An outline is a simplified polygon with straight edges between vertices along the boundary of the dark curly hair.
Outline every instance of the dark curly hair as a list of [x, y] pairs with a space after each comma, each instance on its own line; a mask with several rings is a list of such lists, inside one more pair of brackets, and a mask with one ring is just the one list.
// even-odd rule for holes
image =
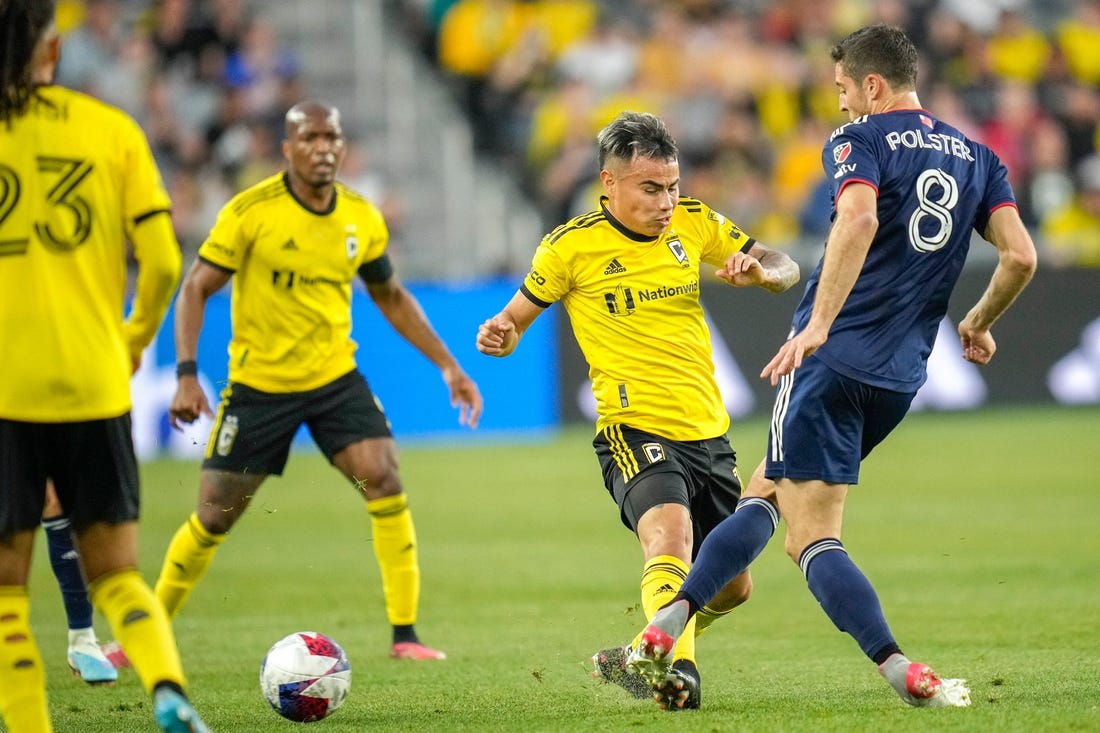
[[35, 86], [32, 82], [30, 65], [36, 46], [54, 19], [55, 0], [0, 0], [0, 121], [7, 123], [13, 118], [23, 113], [35, 93]]

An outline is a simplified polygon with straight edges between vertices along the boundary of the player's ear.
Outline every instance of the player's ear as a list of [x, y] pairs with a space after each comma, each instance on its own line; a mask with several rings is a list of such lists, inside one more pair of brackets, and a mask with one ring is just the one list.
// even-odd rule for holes
[[606, 168], [600, 171], [600, 179], [606, 189], [610, 192], [614, 186], [615, 180], [614, 174]]
[[865, 85], [869, 98], [873, 99], [879, 97], [884, 93], [885, 81], [883, 77], [877, 74], [869, 74], [865, 79]]
[[61, 35], [54, 34], [47, 42], [47, 51], [48, 59], [51, 65], [56, 66], [60, 60], [61, 56]]

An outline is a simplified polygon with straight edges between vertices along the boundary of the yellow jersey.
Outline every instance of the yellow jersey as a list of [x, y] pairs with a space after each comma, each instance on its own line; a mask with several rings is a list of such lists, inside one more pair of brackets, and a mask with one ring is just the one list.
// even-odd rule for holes
[[652, 238], [628, 230], [607, 211], [604, 197], [599, 210], [573, 218], [544, 236], [520, 291], [542, 308], [560, 300], [571, 322], [576, 339], [588, 363], [598, 413], [597, 430], [619, 423], [676, 440], [703, 440], [723, 435], [730, 423], [714, 373], [710, 334], [700, 301], [700, 264], [720, 266], [737, 250], [747, 251], [754, 242], [738, 226], [697, 199], [681, 197], [663, 234]]
[[337, 181], [331, 209], [320, 213], [310, 210], [291, 193], [286, 172], [269, 177], [235, 196], [222, 208], [208, 238], [199, 249], [199, 258], [234, 275], [231, 301], [232, 335], [229, 347], [229, 379], [266, 392], [283, 393], [304, 391], [320, 387], [355, 369], [356, 344], [351, 338], [351, 284], [361, 266], [382, 256], [388, 244], [388, 230], [379, 211], [371, 202]]
[[[170, 202], [143, 132], [133, 120], [117, 108], [63, 87], [43, 86], [24, 114], [12, 119], [10, 127], [0, 122], [0, 366], [0, 418], [33, 422], [69, 422], [118, 417], [131, 409], [130, 382], [132, 359], [153, 338], [178, 282], [182, 258], [175, 238], [130, 238], [136, 226], [149, 217], [169, 212]], [[127, 239], [142, 269], [148, 267], [173, 284], [152, 296], [136, 297], [133, 310], [142, 324], [123, 324], [127, 281]]]

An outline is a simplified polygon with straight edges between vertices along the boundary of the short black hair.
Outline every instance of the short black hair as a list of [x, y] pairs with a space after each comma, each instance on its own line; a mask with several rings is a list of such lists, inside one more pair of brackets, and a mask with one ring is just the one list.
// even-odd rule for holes
[[637, 156], [664, 161], [672, 161], [678, 159], [678, 146], [662, 120], [653, 114], [628, 111], [624, 111], [598, 133], [599, 165], [602, 171], [608, 158], [615, 158], [627, 161], [633, 160]]
[[878, 24], [864, 27], [850, 34], [832, 48], [831, 55], [834, 61], [840, 63], [845, 74], [858, 82], [870, 74], [879, 74], [895, 89], [915, 89], [916, 84], [918, 55], [916, 48], [903, 29], [885, 24]]
[[53, 21], [55, 13], [55, 0], [0, 0], [0, 75], [0, 122], [6, 122], [23, 113], [34, 94], [35, 86], [32, 82], [30, 64], [38, 43]]

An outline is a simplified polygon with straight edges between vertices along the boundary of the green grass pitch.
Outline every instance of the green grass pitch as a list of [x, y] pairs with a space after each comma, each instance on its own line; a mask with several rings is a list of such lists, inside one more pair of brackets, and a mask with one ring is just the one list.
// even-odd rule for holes
[[[910, 656], [972, 683], [972, 708], [942, 710], [910, 709], [898, 700], [850, 638], [833, 629], [776, 538], [754, 566], [755, 596], [698, 641], [704, 703], [700, 711], [669, 713], [587, 676], [587, 658], [599, 648], [627, 642], [644, 622], [637, 605], [641, 553], [603, 488], [587, 428], [570, 428], [549, 442], [444, 447], [402, 445], [402, 471], [418, 530], [423, 586], [419, 630], [424, 641], [448, 651], [445, 663], [398, 662], [387, 658], [389, 636], [365, 510], [354, 491], [316, 454], [293, 455], [285, 477], [267, 482], [175, 623], [194, 702], [215, 732], [264, 733], [296, 729], [269, 709], [258, 691], [258, 664], [269, 645], [293, 630], [320, 630], [342, 643], [352, 662], [353, 682], [350, 698], [334, 716], [309, 728], [320, 731], [689, 731], [1079, 731], [1100, 729], [1100, 409], [1049, 409], [912, 415], [864, 464], [861, 484], [850, 493], [844, 539], [852, 555], [876, 586], [900, 644]], [[67, 673], [63, 609], [39, 538], [32, 581], [32, 619], [47, 665], [51, 709], [57, 730], [102, 733], [153, 730], [149, 702], [132, 670], [124, 670], [115, 688], [89, 688]], [[152, 583], [170, 535], [191, 509], [196, 495], [197, 463], [159, 462], [143, 467], [142, 571]], [[733, 426], [730, 435], [747, 475], [764, 451], [766, 423], [755, 420]], [[97, 616], [101, 639], [111, 633]]]

